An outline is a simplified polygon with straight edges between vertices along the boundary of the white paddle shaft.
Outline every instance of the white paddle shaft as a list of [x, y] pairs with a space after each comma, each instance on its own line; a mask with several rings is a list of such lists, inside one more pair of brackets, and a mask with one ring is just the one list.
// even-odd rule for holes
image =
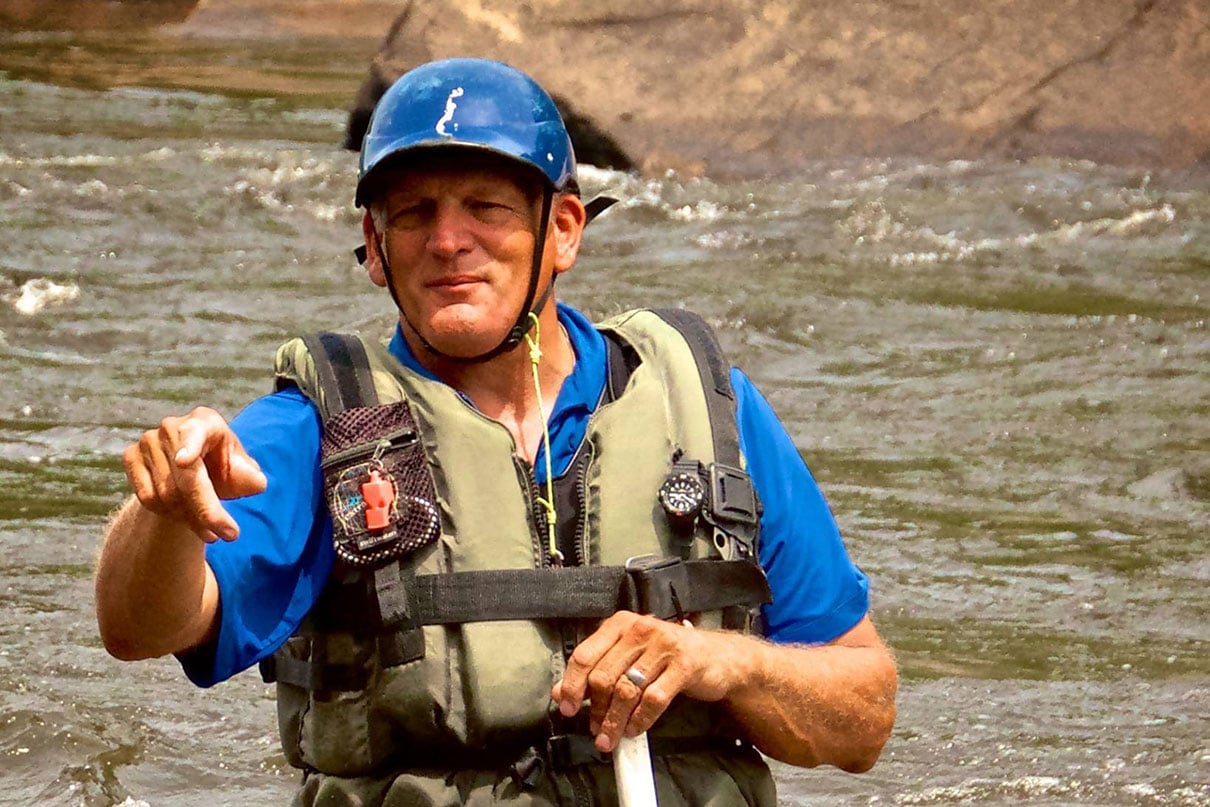
[[620, 807], [656, 807], [657, 802], [652, 761], [646, 731], [635, 737], [623, 736], [613, 754], [613, 762]]

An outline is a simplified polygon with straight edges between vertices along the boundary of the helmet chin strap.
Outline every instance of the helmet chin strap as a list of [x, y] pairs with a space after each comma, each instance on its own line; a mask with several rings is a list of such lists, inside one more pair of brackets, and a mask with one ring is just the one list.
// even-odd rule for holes
[[539, 298], [535, 301], [541, 270], [550, 213], [553, 202], [553, 189], [544, 185], [542, 207], [537, 229], [537, 238], [533, 252], [526, 298], [515, 321], [504, 338], [497, 346], [486, 352], [472, 357], [453, 356], [442, 351], [430, 343], [408, 317], [395, 289], [385, 249], [379, 238], [375, 242], [387, 281], [387, 288], [399, 311], [402, 319], [428, 352], [447, 361], [465, 364], [475, 364], [488, 361], [517, 347], [532, 327], [534, 319], [529, 315], [541, 313], [553, 293], [553, 277]]

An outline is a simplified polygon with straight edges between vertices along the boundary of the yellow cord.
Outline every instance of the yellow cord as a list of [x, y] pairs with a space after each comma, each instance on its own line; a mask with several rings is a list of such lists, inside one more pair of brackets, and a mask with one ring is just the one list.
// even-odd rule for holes
[[531, 311], [529, 317], [533, 324], [532, 335], [528, 332], [525, 338], [528, 345], [533, 380], [542, 422], [546, 477], [546, 499], [540, 496], [536, 499], [544, 508], [547, 518], [549, 552], [552, 559], [561, 565], [564, 557], [558, 549], [556, 529], [557, 515], [554, 504], [553, 479], [551, 453], [551, 445], [548, 426], [548, 417], [542, 394], [539, 371], [539, 362], [541, 357], [540, 338], [540, 322], [536, 314]]

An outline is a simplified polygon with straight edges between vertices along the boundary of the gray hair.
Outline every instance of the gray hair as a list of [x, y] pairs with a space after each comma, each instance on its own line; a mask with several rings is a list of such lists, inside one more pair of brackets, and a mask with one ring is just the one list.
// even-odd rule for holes
[[372, 200], [367, 203], [367, 209], [373, 222], [375, 229], [380, 236], [385, 234], [388, 221], [388, 213], [385, 201], [380, 197]]

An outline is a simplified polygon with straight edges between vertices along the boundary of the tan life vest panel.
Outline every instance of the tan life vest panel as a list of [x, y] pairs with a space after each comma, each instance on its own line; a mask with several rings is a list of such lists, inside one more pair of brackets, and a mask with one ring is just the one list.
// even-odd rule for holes
[[[499, 755], [498, 749], [521, 749], [546, 737], [558, 715], [549, 695], [570, 651], [566, 626], [548, 619], [516, 619], [413, 625], [409, 641], [357, 630], [362, 610], [356, 598], [326, 591], [307, 623], [274, 657], [281, 664], [322, 664], [324, 670], [349, 671], [356, 684], [328, 689], [313, 675], [308, 686], [278, 678], [279, 723], [286, 755], [293, 765], [322, 774], [323, 786], [343, 792], [351, 777], [383, 776], [382, 783], [408, 781], [411, 768], [427, 769], [446, 759], [449, 770]], [[656, 496], [676, 458], [691, 458], [705, 468], [714, 468], [719, 437], [712, 428], [709, 373], [682, 330], [654, 312], [634, 310], [597, 326], [628, 350], [634, 364], [623, 390], [592, 413], [576, 464], [574, 486], [581, 505], [575, 527], [576, 560], [588, 567], [621, 568], [634, 557], [680, 558], [714, 570], [720, 550], [755, 554], [754, 543], [732, 542], [714, 519], [700, 519], [688, 536], [671, 526]], [[517, 455], [511, 436], [502, 425], [482, 415], [449, 386], [406, 369], [379, 343], [360, 339], [365, 356], [362, 385], [372, 385], [380, 407], [405, 406], [414, 424], [409, 448], [431, 478], [433, 533], [390, 570], [406, 587], [422, 582], [475, 579], [474, 574], [525, 574], [552, 564], [531, 467]], [[312, 353], [317, 343], [295, 339], [278, 349], [276, 372], [280, 384], [294, 384], [318, 406], [328, 429], [333, 385]], [[734, 737], [734, 730], [715, 706], [681, 698], [651, 731], [653, 738]], [[757, 753], [732, 745], [735, 769], [748, 771], [738, 785], [719, 762], [705, 781], [726, 780], [744, 792], [771, 792], [771, 780]], [[365, 591], [368, 574], [340, 563], [327, 588], [333, 592]], [[716, 629], [724, 623], [722, 610], [701, 612], [699, 626]], [[715, 361], [715, 382], [727, 366]], [[701, 752], [717, 758], [718, 744]]]

